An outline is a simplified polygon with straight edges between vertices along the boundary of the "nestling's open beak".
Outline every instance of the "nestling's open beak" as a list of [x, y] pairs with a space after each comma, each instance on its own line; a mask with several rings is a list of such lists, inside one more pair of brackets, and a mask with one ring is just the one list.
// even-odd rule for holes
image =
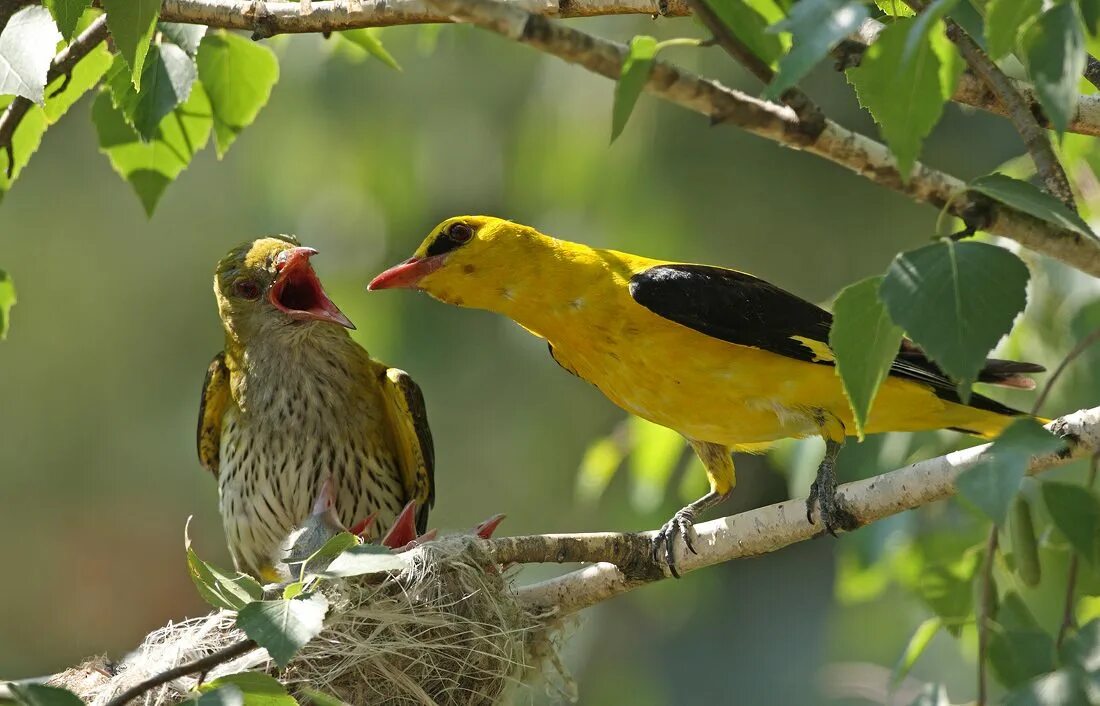
[[375, 290], [399, 288], [416, 288], [422, 278], [439, 268], [443, 263], [443, 256], [437, 255], [424, 258], [411, 258], [386, 270], [374, 278], [368, 286], [368, 290]]
[[275, 265], [278, 271], [278, 275], [269, 292], [269, 298], [272, 305], [292, 318], [302, 320], [314, 320], [330, 322], [351, 329], [356, 329], [354, 325], [327, 296], [309, 262], [309, 258], [318, 251], [307, 247], [295, 247], [282, 252], [276, 258]]

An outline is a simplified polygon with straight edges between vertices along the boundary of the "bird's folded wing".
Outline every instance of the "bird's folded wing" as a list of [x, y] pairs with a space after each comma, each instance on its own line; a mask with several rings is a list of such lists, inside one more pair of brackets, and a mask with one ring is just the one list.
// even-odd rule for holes
[[[634, 300], [657, 315], [729, 343], [756, 348], [805, 362], [834, 365], [835, 359], [828, 345], [832, 314], [770, 283], [743, 272], [717, 267], [688, 264], [658, 265], [637, 273], [630, 280], [630, 293]], [[904, 339], [889, 374], [927, 385], [941, 399], [961, 404], [956, 384], [947, 376], [911, 341]], [[1001, 414], [1018, 414], [1016, 410], [976, 394], [969, 399], [968, 405]], [[1024, 366], [1030, 369], [1041, 366]]]
[[212, 360], [205, 377], [201, 398], [197, 434], [197, 447], [200, 463], [217, 477], [219, 462], [220, 440], [223, 416], [230, 398], [230, 389], [229, 372], [225, 362], [225, 355], [222, 351]]
[[739, 271], [701, 265], [671, 264], [653, 267], [639, 272], [631, 278], [629, 288], [634, 300], [657, 315], [729, 343], [756, 348], [802, 361], [832, 364], [833, 356], [827, 345], [832, 316], [821, 308], [763, 280]]
[[404, 486], [408, 497], [418, 501], [417, 528], [420, 533], [426, 531], [429, 508], [434, 504], [434, 445], [426, 414], [424, 399], [420, 388], [406, 372], [395, 368], [385, 368], [381, 381], [388, 418], [399, 453]]

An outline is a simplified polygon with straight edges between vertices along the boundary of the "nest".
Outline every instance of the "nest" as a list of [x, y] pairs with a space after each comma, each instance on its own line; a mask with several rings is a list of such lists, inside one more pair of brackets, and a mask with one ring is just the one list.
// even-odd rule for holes
[[[351, 704], [399, 704], [472, 706], [509, 703], [520, 685], [542, 682], [561, 697], [571, 699], [574, 689], [558, 658], [562, 624], [551, 616], [535, 616], [522, 609], [502, 571], [466, 536], [444, 538], [424, 545], [407, 570], [379, 581], [362, 577], [324, 582], [322, 590], [332, 603], [322, 633], [307, 644], [285, 669], [277, 670], [264, 650], [255, 650], [209, 672], [204, 680], [244, 671], [266, 671], [287, 685], [292, 695], [306, 687], [323, 691]], [[110, 677], [93, 678], [105, 671], [90, 662], [58, 676], [53, 683], [73, 690], [88, 703], [102, 705], [122, 691], [170, 668], [198, 659], [245, 638], [235, 625], [235, 613], [224, 611], [161, 628], [148, 636], [142, 645], [114, 668]], [[197, 685], [197, 674], [152, 690], [135, 703], [158, 705], [179, 703]]]

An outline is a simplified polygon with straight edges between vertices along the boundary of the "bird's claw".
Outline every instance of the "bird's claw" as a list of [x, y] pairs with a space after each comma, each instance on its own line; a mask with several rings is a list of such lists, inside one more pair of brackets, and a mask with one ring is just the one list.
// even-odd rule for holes
[[680, 578], [680, 574], [676, 565], [675, 552], [675, 541], [678, 536], [682, 537], [688, 550], [694, 554], [698, 553], [694, 546], [694, 531], [695, 511], [690, 507], [685, 507], [675, 513], [671, 519], [663, 525], [654, 538], [652, 550], [652, 560], [659, 563], [662, 545], [664, 549], [664, 560], [673, 577]]
[[835, 470], [832, 464], [824, 463], [819, 469], [817, 477], [812, 484], [806, 502], [806, 509], [807, 519], [810, 524], [814, 524], [813, 512], [815, 504], [819, 506], [819, 516], [826, 531], [835, 538], [839, 529], [845, 531], [854, 529], [859, 526], [859, 522], [843, 505], [843, 500], [838, 496]]

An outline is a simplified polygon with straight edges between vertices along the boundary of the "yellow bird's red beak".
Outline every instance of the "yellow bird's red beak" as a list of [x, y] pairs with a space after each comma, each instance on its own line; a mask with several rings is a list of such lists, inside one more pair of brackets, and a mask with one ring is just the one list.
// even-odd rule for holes
[[368, 286], [368, 290], [375, 290], [401, 288], [416, 288], [419, 281], [424, 277], [439, 268], [442, 264], [442, 255], [423, 258], [411, 258], [386, 270], [374, 278]]
[[314, 320], [330, 322], [351, 329], [356, 329], [354, 325], [327, 296], [309, 261], [310, 256], [317, 254], [316, 250], [306, 247], [295, 247], [284, 251], [276, 257], [275, 264], [278, 274], [269, 291], [269, 299], [272, 305], [292, 318], [302, 320]]

